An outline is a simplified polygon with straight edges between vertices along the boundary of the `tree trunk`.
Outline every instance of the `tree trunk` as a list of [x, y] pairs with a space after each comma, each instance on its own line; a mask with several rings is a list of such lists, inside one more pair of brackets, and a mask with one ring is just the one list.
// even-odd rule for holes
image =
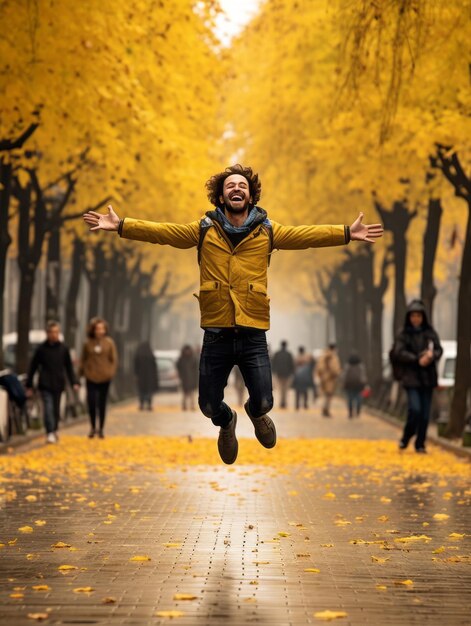
[[434, 281], [434, 266], [439, 236], [441, 220], [443, 211], [440, 198], [430, 198], [428, 205], [427, 224], [423, 241], [423, 258], [421, 288], [421, 298], [424, 302], [430, 323], [432, 324], [433, 318], [433, 306], [437, 291]]
[[437, 154], [431, 157], [432, 166], [440, 169], [446, 178], [453, 185], [455, 195], [466, 201], [468, 208], [468, 214], [462, 259], [458, 299], [457, 342], [457, 352], [454, 389], [450, 412], [450, 416], [446, 436], [451, 438], [461, 436], [465, 425], [467, 405], [467, 398], [471, 385], [471, 240], [471, 180], [467, 175], [456, 152], [452, 152], [448, 146], [437, 145]]
[[88, 315], [89, 320], [102, 314], [102, 282], [106, 267], [106, 261], [103, 249], [103, 245], [100, 243], [95, 246], [93, 253], [93, 264], [91, 269], [87, 273], [90, 284]]
[[457, 343], [457, 352], [454, 390], [446, 436], [452, 438], [461, 436], [464, 430], [467, 406], [467, 398], [471, 383], [471, 357], [470, 353], [471, 345], [471, 200], [468, 200], [468, 207], [469, 211], [462, 260], [458, 300]]
[[54, 320], [59, 321], [60, 293], [61, 268], [60, 265], [60, 226], [57, 222], [53, 227], [49, 235], [46, 274], [46, 304], [45, 321]]
[[76, 236], [73, 245], [71, 272], [65, 308], [65, 342], [70, 348], [74, 348], [76, 343], [76, 337], [78, 325], [77, 312], [76, 308], [84, 263], [85, 249], [84, 242]]
[[373, 390], [382, 382], [383, 376], [383, 348], [382, 335], [383, 313], [383, 298], [389, 284], [389, 280], [387, 276], [387, 268], [390, 262], [388, 252], [384, 256], [382, 264], [380, 280], [376, 286], [374, 282], [374, 267], [375, 251], [370, 247], [365, 249], [362, 273], [364, 282], [365, 294], [365, 300], [368, 306], [367, 326], [368, 334], [368, 358], [364, 359], [367, 366], [368, 380]]
[[[4, 329], [5, 288], [6, 268], [8, 253], [8, 249], [12, 240], [8, 230], [9, 216], [9, 208], [11, 192], [11, 177], [12, 169], [10, 163], [6, 163], [0, 158], [0, 337], [3, 337]], [[3, 341], [0, 340], [0, 370], [4, 367]]]
[[403, 328], [406, 312], [405, 277], [407, 257], [407, 244], [406, 235], [410, 222], [417, 216], [417, 210], [409, 213], [406, 200], [394, 202], [391, 210], [387, 211], [379, 202], [375, 201], [376, 207], [384, 223], [384, 228], [392, 232], [393, 238], [393, 244], [392, 249], [394, 257], [395, 277], [394, 298], [393, 333], [394, 337]]
[[34, 289], [34, 283], [36, 267], [28, 265], [29, 266], [20, 273], [20, 280], [17, 319], [17, 326], [18, 340], [16, 350], [16, 370], [18, 374], [27, 373], [29, 362], [29, 333], [31, 321], [31, 311]]
[[37, 268], [41, 257], [43, 244], [47, 228], [47, 212], [34, 173], [30, 174], [36, 182], [35, 187], [35, 200], [33, 205], [32, 198], [33, 183], [29, 183], [24, 189], [17, 184], [15, 190], [18, 201], [18, 264], [20, 272], [20, 286], [17, 317], [17, 327], [18, 339], [16, 349], [16, 368], [19, 373], [26, 372], [28, 365], [28, 354], [32, 299], [34, 291], [34, 282]]

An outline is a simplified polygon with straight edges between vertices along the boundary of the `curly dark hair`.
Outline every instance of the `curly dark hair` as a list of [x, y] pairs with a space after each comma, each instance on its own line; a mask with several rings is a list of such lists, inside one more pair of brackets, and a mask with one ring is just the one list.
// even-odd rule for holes
[[207, 196], [211, 204], [214, 206], [222, 208], [222, 204], [219, 197], [223, 195], [223, 187], [225, 179], [232, 175], [237, 174], [246, 178], [249, 184], [249, 188], [252, 199], [252, 206], [257, 204], [261, 195], [261, 183], [258, 174], [253, 172], [252, 167], [245, 167], [239, 164], [238, 164], [225, 168], [224, 171], [214, 175], [207, 181], [205, 186], [208, 192]]

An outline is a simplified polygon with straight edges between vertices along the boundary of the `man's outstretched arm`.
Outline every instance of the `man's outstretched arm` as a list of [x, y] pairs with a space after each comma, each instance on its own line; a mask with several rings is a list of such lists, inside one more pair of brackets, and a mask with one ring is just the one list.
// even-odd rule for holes
[[383, 235], [383, 228], [381, 224], [364, 225], [362, 222], [364, 216], [361, 212], [358, 217], [351, 226], [339, 225], [316, 225], [294, 226], [284, 226], [274, 222], [273, 225], [273, 247], [279, 249], [304, 249], [312, 247], [321, 247], [336, 246], [348, 244], [350, 240], [365, 241], [369, 243], [375, 243], [376, 239]]
[[94, 211], [90, 211], [84, 214], [83, 219], [89, 226], [91, 231], [105, 230], [106, 231], [114, 231], [118, 233], [120, 237], [141, 241], [165, 245], [169, 245], [179, 248], [189, 248], [197, 245], [199, 238], [199, 221], [195, 221], [187, 224], [182, 224], [158, 222], [149, 221], [130, 218], [121, 219], [109, 204], [107, 214], [100, 214]]

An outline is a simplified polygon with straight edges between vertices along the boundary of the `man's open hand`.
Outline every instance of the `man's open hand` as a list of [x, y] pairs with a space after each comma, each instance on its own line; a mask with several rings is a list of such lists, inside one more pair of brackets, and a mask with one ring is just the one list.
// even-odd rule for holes
[[111, 205], [108, 205], [108, 214], [100, 214], [94, 211], [90, 211], [84, 214], [83, 217], [84, 221], [89, 225], [91, 231], [101, 230], [112, 231], [117, 231], [119, 225], [120, 219], [113, 209]]
[[371, 243], [375, 243], [375, 239], [382, 237], [384, 232], [382, 224], [375, 224], [369, 225], [361, 224], [364, 216], [363, 212], [360, 212], [359, 216], [351, 226], [350, 229], [350, 236], [351, 240], [365, 241]]

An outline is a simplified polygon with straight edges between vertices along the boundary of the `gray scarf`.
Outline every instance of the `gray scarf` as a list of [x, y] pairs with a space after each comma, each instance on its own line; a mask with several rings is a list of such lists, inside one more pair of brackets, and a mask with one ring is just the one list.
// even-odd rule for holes
[[220, 219], [223, 228], [227, 233], [236, 234], [249, 233], [253, 224], [258, 215], [258, 212], [256, 208], [252, 207], [246, 220], [243, 225], [237, 227], [232, 224], [228, 219], [222, 210], [218, 207], [216, 210], [217, 214]]

